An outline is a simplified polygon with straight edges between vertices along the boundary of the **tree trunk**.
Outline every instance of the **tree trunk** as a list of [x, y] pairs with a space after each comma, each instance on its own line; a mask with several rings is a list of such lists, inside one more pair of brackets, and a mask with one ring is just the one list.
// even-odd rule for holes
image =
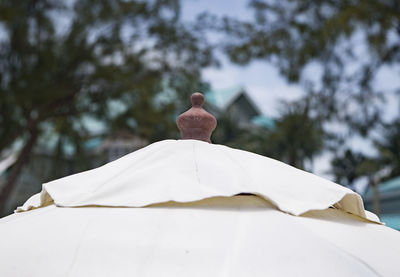
[[22, 149], [20, 154], [17, 160], [12, 168], [9, 176], [0, 193], [0, 215], [3, 215], [4, 209], [7, 201], [16, 184], [16, 181], [22, 169], [24, 164], [26, 163], [35, 144], [38, 136], [38, 129], [34, 128], [30, 130], [30, 136], [28, 140]]
[[380, 214], [380, 200], [379, 195], [378, 186], [377, 182], [373, 181], [371, 181], [370, 184], [373, 190], [373, 211], [378, 217]]

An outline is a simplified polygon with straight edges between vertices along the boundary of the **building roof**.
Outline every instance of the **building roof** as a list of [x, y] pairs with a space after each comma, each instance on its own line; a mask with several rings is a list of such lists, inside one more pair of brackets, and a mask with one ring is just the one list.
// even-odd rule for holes
[[251, 123], [257, 126], [269, 129], [275, 128], [275, 122], [272, 118], [267, 116], [262, 113], [256, 104], [248, 94], [243, 87], [239, 86], [235, 86], [227, 89], [217, 90], [210, 90], [205, 93], [205, 98], [206, 102], [217, 108], [221, 112], [225, 111], [236, 101], [242, 96], [246, 99], [251, 108], [257, 115], [251, 119]]
[[263, 115], [259, 115], [252, 118], [252, 123], [253, 123], [258, 126], [263, 127], [264, 127], [271, 130], [275, 128], [275, 121], [270, 117]]
[[[395, 203], [400, 200], [400, 176], [399, 176], [382, 183], [378, 184], [378, 191], [381, 204], [381, 212], [380, 217], [382, 222], [384, 222], [387, 226], [395, 229], [400, 230], [400, 214], [397, 207]], [[363, 196], [365, 203], [366, 207], [372, 207], [373, 191], [374, 190], [369, 186]], [[387, 212], [384, 211], [387, 210]]]
[[104, 139], [102, 137], [98, 136], [97, 137], [93, 137], [87, 140], [84, 144], [84, 148], [87, 150], [93, 150], [100, 146]]
[[[400, 176], [399, 176], [379, 184], [378, 187], [378, 191], [380, 195], [396, 191], [400, 192]], [[367, 198], [372, 198], [373, 194], [373, 191], [371, 187], [368, 187], [368, 188], [364, 194], [364, 197]]]
[[124, 147], [130, 149], [138, 149], [148, 145], [150, 143], [145, 139], [141, 138], [140, 136], [136, 135], [124, 130], [122, 130], [113, 133], [103, 140], [100, 145], [99, 145], [97, 150], [100, 151], [107, 150], [105, 149], [116, 147]]
[[225, 110], [240, 94], [244, 92], [243, 88], [241, 87], [233, 87], [231, 88], [219, 90], [213, 90], [207, 91], [205, 94], [205, 100], [218, 108], [222, 110]]
[[385, 214], [380, 216], [381, 221], [385, 223], [386, 226], [393, 228], [397, 230], [400, 230], [400, 215], [398, 214]]

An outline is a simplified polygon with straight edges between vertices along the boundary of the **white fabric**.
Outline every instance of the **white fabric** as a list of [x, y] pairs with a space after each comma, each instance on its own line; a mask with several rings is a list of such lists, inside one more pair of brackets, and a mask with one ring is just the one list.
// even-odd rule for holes
[[382, 225], [371, 223], [337, 209], [308, 212], [299, 217], [280, 212], [266, 201], [256, 196], [237, 196], [229, 198], [217, 197], [196, 202], [179, 204], [171, 202], [144, 208], [115, 208], [99, 207], [61, 208], [53, 205], [0, 219], [0, 276], [14, 277], [71, 276], [116, 276], [169, 276], [173, 277], [188, 276], [242, 277], [253, 276], [364, 276], [400, 276], [400, 268], [397, 261], [400, 254], [400, 236], [398, 232]]
[[31, 198], [21, 207], [16, 211], [24, 211], [50, 204], [53, 200], [56, 205], [62, 207], [76, 207], [89, 205], [127, 207], [141, 207], [169, 201], [184, 202], [189, 202], [217, 196], [230, 196], [242, 193], [250, 193], [258, 195], [270, 201], [280, 210], [295, 215], [299, 215], [312, 210], [323, 210], [331, 206], [370, 220], [380, 222], [377, 217], [366, 215], [361, 198], [358, 194], [346, 188], [314, 175], [269, 158], [248, 152], [194, 140], [164, 140], [132, 153], [101, 167], [44, 184], [42, 193]]
[[[364, 210], [360, 196], [350, 190], [321, 178], [265, 157], [219, 145], [215, 145], [193, 140], [181, 141], [167, 140], [156, 143], [99, 168], [44, 184], [42, 192], [31, 197], [18, 211], [26, 211], [0, 219], [0, 276], [20, 277], [65, 276], [186, 276], [400, 276], [400, 267], [396, 264], [400, 251], [400, 236], [398, 232], [370, 221], [380, 222], [376, 216]], [[232, 196], [240, 193], [251, 193], [259, 196]]]

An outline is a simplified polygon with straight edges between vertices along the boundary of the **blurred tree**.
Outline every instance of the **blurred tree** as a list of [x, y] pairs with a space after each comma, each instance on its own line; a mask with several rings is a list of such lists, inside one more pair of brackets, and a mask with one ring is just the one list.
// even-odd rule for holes
[[349, 149], [348, 149], [333, 159], [332, 164], [332, 171], [338, 183], [351, 187], [359, 178], [366, 178], [373, 192], [373, 204], [374, 214], [375, 212], [378, 216], [380, 212], [380, 205], [378, 189], [378, 185], [382, 182], [400, 175], [400, 119], [396, 119], [389, 123], [382, 125], [380, 138], [375, 140], [375, 145], [377, 152], [375, 156], [370, 156], [360, 153], [356, 153]]
[[223, 144], [231, 147], [240, 149], [263, 155], [267, 155], [265, 147], [266, 139], [270, 131], [266, 129], [259, 127], [252, 127], [244, 128], [238, 126], [238, 122], [231, 118], [227, 115], [224, 115], [218, 118], [218, 125], [216, 129], [212, 135], [212, 139], [213, 143], [219, 144]]
[[332, 173], [335, 178], [335, 182], [347, 187], [353, 188], [355, 181], [361, 177], [364, 177], [365, 172], [361, 171], [361, 167], [362, 163], [366, 161], [366, 157], [361, 153], [354, 152], [350, 149], [346, 149], [341, 155], [337, 155], [331, 162], [332, 168]]
[[380, 176], [379, 172], [383, 169], [382, 168], [379, 162], [376, 158], [366, 156], [362, 153], [356, 152], [350, 149], [346, 149], [346, 150], [336, 156], [331, 162], [332, 169], [332, 173], [335, 178], [335, 182], [341, 184], [350, 188], [354, 190], [356, 188], [354, 186], [356, 182], [362, 178], [366, 179], [368, 183], [367, 183], [373, 190], [373, 212], [377, 215], [379, 215], [380, 205], [379, 195], [377, 186], [380, 181]]
[[[48, 132], [59, 138], [56, 153], [62, 156], [62, 144], [68, 143], [73, 146], [77, 155], [82, 155], [82, 143], [90, 134], [89, 122], [94, 119], [101, 122], [108, 129], [128, 128], [152, 141], [176, 134], [173, 113], [180, 95], [175, 93], [176, 101], [164, 101], [158, 100], [166, 90], [191, 92], [192, 87], [201, 88], [205, 86], [200, 79], [200, 69], [213, 63], [211, 47], [202, 39], [201, 30], [193, 25], [183, 23], [180, 17], [180, 5], [178, 0], [128, 1], [96, 0], [63, 1], [49, 0], [1, 0], [0, 8], [0, 152], [11, 147], [17, 141], [23, 143], [19, 157], [9, 173], [8, 178], [0, 193], [0, 212], [12, 189], [23, 166], [28, 160], [36, 143]], [[123, 108], [116, 115], [111, 105], [116, 102]]]
[[245, 21], [226, 17], [218, 27], [228, 34], [224, 49], [234, 63], [246, 64], [255, 59], [265, 60], [275, 65], [289, 82], [301, 82], [318, 100], [313, 108], [329, 117], [333, 115], [341, 121], [346, 121], [351, 130], [366, 135], [379, 120], [380, 116], [379, 104], [383, 97], [383, 93], [374, 87], [378, 71], [386, 66], [399, 66], [400, 60], [400, 2], [396, 0], [373, 0], [369, 1], [357, 0], [324, 1], [296, 0], [270, 1], [266, 0], [250, 0], [249, 5], [255, 12], [254, 20]]
[[[400, 2], [396, 0], [349, 0], [327, 1], [295, 0], [272, 1], [268, 0], [249, 0], [249, 6], [254, 12], [254, 17], [248, 20], [239, 20], [235, 18], [227, 17], [220, 21], [215, 18], [203, 15], [201, 19], [209, 23], [210, 27], [218, 30], [227, 35], [223, 41], [223, 49], [232, 61], [238, 64], [247, 64], [255, 60], [263, 60], [274, 65], [288, 81], [302, 84], [308, 93], [310, 111], [319, 115], [323, 121], [321, 126], [326, 127], [331, 121], [347, 128], [347, 135], [360, 135], [372, 140], [374, 132], [378, 130], [382, 123], [382, 109], [386, 93], [400, 91], [399, 87], [383, 90], [377, 86], [377, 76], [387, 68], [394, 74], [398, 73], [400, 62]], [[348, 186], [358, 178], [367, 177], [374, 186], [383, 178], [398, 175], [399, 153], [396, 145], [399, 135], [396, 131], [399, 127], [394, 122], [386, 126], [383, 137], [376, 145], [380, 155], [374, 157], [366, 157], [360, 153], [346, 151], [346, 137], [329, 132], [329, 136], [336, 141], [336, 147], [330, 146], [329, 149], [343, 154], [332, 161], [333, 171], [338, 181]], [[287, 151], [285, 161], [294, 160], [289, 158], [300, 146], [296, 144], [296, 139], [304, 139], [303, 143], [309, 143], [312, 149], [313, 142], [302, 136], [296, 136], [293, 142], [283, 143], [294, 135], [276, 135], [275, 143], [267, 142], [277, 150], [281, 148], [281, 154]], [[390, 167], [392, 174], [382, 174], [384, 167]], [[278, 126], [284, 130], [291, 124], [281, 122]], [[303, 128], [301, 123], [297, 125], [293, 123], [296, 127], [289, 128]], [[289, 145], [295, 146], [291, 151]], [[280, 157], [277, 153], [272, 157]]]
[[223, 115], [218, 118], [218, 128], [216, 128], [212, 134], [212, 139], [214, 143], [219, 144], [230, 144], [242, 136], [248, 131], [244, 129], [239, 127], [237, 122], [231, 118], [228, 114], [221, 114]]
[[378, 160], [380, 164], [388, 169], [388, 173], [386, 174], [385, 179], [393, 178], [399, 176], [400, 176], [400, 119], [398, 118], [387, 124], [383, 124], [383, 129], [381, 139], [377, 139], [375, 142], [376, 147], [379, 152]]
[[244, 129], [238, 127], [236, 122], [227, 117], [218, 118], [218, 126], [213, 135], [213, 142], [218, 143], [264, 155], [280, 160], [298, 168], [304, 169], [306, 162], [312, 163], [312, 161], [324, 148], [324, 143], [327, 137], [322, 125], [323, 121], [319, 116], [312, 114], [309, 108], [309, 99], [305, 97], [302, 101], [294, 102], [283, 102], [280, 115], [275, 120], [275, 127], [269, 130], [258, 128]]
[[326, 135], [323, 129], [321, 117], [312, 114], [309, 107], [309, 102], [307, 100], [293, 103], [286, 103], [283, 107], [281, 115], [276, 121], [276, 128], [269, 133], [265, 141], [266, 152], [269, 156], [283, 161], [291, 165], [301, 169], [305, 169], [305, 161], [312, 162], [313, 158], [323, 150]]

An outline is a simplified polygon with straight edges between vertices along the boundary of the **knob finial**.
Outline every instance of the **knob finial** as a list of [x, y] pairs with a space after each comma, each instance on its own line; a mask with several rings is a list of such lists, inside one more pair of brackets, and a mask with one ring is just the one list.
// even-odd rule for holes
[[204, 97], [202, 93], [197, 92], [192, 94], [191, 98], [192, 108], [185, 112], [180, 115], [177, 119], [177, 125], [180, 131], [182, 139], [192, 139], [199, 140], [211, 143], [211, 139], [210, 139], [212, 131], [216, 128], [217, 122], [214, 116], [209, 113], [202, 108], [204, 101]]

